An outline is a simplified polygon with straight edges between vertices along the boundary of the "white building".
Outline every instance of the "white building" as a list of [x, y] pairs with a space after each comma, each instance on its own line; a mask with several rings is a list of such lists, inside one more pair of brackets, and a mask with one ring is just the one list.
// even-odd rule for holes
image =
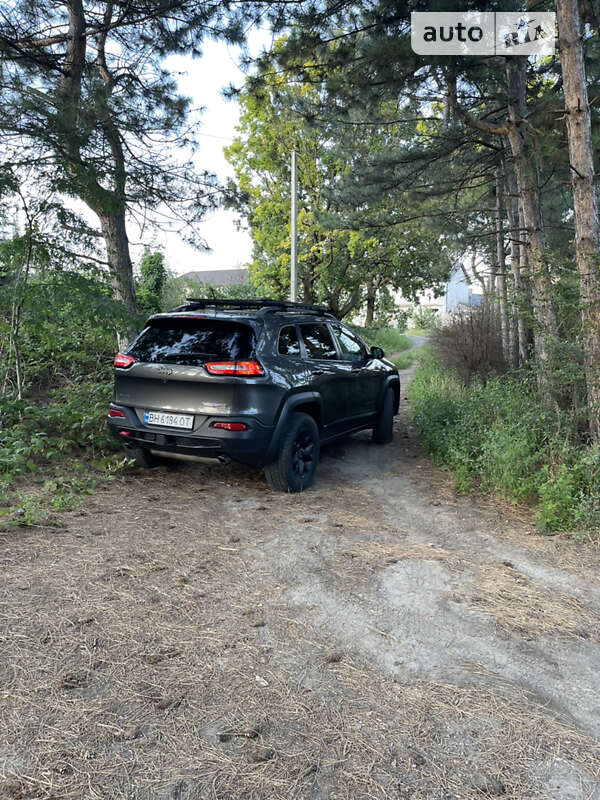
[[212, 286], [218, 288], [222, 288], [249, 282], [249, 271], [244, 268], [233, 268], [231, 269], [208, 270], [190, 271], [181, 276], [191, 283], [196, 282], [206, 286]]
[[[416, 301], [406, 299], [400, 293], [396, 297], [396, 303], [401, 310], [410, 312], [416, 305], [431, 309], [440, 315], [449, 313], [459, 308], [477, 306], [481, 304], [483, 295], [481, 285], [475, 281], [475, 276], [472, 269], [457, 261], [452, 268], [449, 277], [444, 286], [442, 294], [436, 295], [433, 289], [429, 289], [419, 293]], [[487, 277], [487, 270], [481, 269], [476, 272], [479, 279]]]

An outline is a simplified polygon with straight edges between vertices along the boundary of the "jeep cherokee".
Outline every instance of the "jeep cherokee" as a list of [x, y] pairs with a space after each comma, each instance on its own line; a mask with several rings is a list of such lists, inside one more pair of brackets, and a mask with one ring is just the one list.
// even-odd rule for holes
[[267, 300], [239, 301], [235, 300], [194, 299], [170, 312], [153, 315], [126, 352], [115, 355], [114, 390], [108, 413], [109, 430], [141, 467], [153, 466], [162, 458], [216, 458], [223, 462], [236, 461], [263, 467], [271, 488], [295, 493], [305, 489], [312, 483], [319, 456], [320, 445], [363, 429], [373, 428], [373, 441], [384, 445], [393, 439], [393, 417], [398, 412], [400, 385], [397, 369], [385, 357], [380, 347], [368, 347], [353, 331], [321, 307]]

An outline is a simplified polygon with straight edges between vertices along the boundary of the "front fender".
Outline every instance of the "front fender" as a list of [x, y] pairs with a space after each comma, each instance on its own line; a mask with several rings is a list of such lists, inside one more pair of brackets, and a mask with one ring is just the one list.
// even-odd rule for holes
[[385, 395], [388, 389], [391, 388], [394, 390], [395, 401], [394, 410], [394, 415], [398, 415], [401, 388], [400, 379], [398, 374], [391, 374], [393, 375], [388, 375], [382, 384], [378, 401], [377, 412], [379, 414], [382, 408]]

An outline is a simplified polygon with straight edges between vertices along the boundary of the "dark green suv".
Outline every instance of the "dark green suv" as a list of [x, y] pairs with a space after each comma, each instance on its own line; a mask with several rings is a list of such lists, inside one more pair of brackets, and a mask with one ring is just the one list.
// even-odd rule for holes
[[227, 462], [231, 460], [264, 467], [267, 480], [274, 489], [293, 492], [305, 490], [313, 480], [321, 444], [372, 427], [374, 441], [383, 445], [393, 439], [393, 418], [398, 409], [400, 390], [399, 374], [380, 348], [368, 346], [350, 329], [321, 307], [265, 300], [237, 301], [192, 300], [172, 312], [154, 315], [126, 352], [115, 356], [115, 378], [113, 398], [108, 413], [109, 429], [140, 466], [151, 467], [161, 458], [215, 458]]

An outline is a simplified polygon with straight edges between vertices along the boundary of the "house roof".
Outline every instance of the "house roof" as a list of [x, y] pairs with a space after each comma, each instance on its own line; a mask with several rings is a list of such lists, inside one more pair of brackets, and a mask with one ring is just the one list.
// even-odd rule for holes
[[189, 281], [192, 281], [216, 287], [221, 286], [227, 286], [245, 283], [249, 278], [249, 273], [247, 269], [237, 268], [232, 269], [193, 271], [185, 273], [182, 277]]

